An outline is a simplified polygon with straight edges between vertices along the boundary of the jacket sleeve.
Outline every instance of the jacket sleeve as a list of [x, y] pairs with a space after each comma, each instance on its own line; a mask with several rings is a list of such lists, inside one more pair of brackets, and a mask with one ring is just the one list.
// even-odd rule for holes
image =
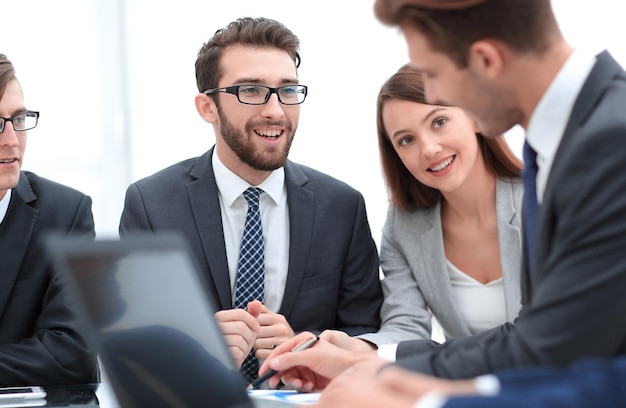
[[354, 226], [350, 243], [343, 267], [341, 282], [341, 291], [337, 306], [337, 329], [344, 331], [350, 335], [354, 335], [377, 331], [380, 326], [380, 309], [383, 297], [380, 283], [379, 268], [379, 258], [377, 249], [372, 237], [366, 213], [364, 198], [360, 194], [354, 217]]
[[537, 368], [514, 370], [497, 374], [501, 389], [497, 395], [490, 397], [460, 397], [451, 399], [443, 406], [447, 408], [464, 407], [462, 408], [516, 407], [523, 408], [531, 406], [535, 408], [562, 407], [575, 408], [620, 406], [626, 399], [626, 359], [622, 357], [608, 360], [582, 360], [565, 369], [560, 370], [547, 368]]
[[136, 184], [131, 184], [127, 189], [125, 199], [125, 201], [119, 227], [119, 235], [122, 237], [136, 230], [152, 230], [147, 216], [143, 202], [143, 198], [139, 189]]
[[366, 334], [358, 337], [378, 345], [392, 344], [411, 339], [431, 339], [431, 315], [427, 308], [426, 302], [417, 282], [412, 274], [412, 269], [409, 264], [395, 233], [395, 224], [399, 221], [395, 216], [395, 211], [390, 207], [383, 231], [381, 242], [381, 265], [384, 275], [382, 282], [384, 301], [381, 309], [382, 327], [377, 333]]

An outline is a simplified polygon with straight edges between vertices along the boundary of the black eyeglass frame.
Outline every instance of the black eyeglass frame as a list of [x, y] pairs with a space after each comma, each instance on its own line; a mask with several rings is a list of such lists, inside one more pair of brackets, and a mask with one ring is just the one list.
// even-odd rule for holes
[[[257, 106], [266, 104], [273, 93], [275, 93], [280, 103], [284, 105], [292, 106], [302, 104], [305, 100], [308, 93], [308, 86], [299, 84], [281, 86], [275, 88], [257, 84], [243, 84], [239, 85], [235, 85], [227, 87], [209, 89], [201, 93], [206, 95], [215, 94], [219, 92], [229, 93], [235, 95], [240, 103], [248, 105], [253, 105]], [[268, 89], [269, 91], [266, 95], [265, 100], [260, 103], [255, 103], [245, 102], [240, 99], [239, 92], [239, 87], [258, 87]], [[300, 87], [303, 91], [303, 100], [296, 103], [285, 103], [280, 97], [279, 90], [293, 87]]]
[[[9, 118], [0, 117], [0, 133], [4, 132], [6, 122], [12, 122], [13, 126], [15, 132], [20, 132], [30, 130], [37, 126], [40, 115], [39, 111], [34, 111], [26, 110], [28, 111], [18, 113]], [[35, 117], [35, 122], [33, 126], [23, 129], [16, 129], [15, 126], [15, 121], [14, 123], [15, 118], [20, 116], [31, 117]]]

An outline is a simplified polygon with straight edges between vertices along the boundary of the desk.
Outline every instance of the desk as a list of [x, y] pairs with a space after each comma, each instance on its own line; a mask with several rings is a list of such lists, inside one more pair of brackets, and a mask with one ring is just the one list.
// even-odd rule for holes
[[[97, 408], [121, 408], [112, 390], [110, 383], [106, 382], [104, 383], [80, 385], [58, 386], [43, 386], [47, 394], [45, 405], [32, 405], [51, 408], [56, 407]], [[258, 391], [256, 396], [251, 396], [255, 406], [272, 407], [284, 407], [305, 406], [317, 401], [319, 394], [304, 394], [299, 397], [295, 396], [290, 398], [268, 398], [262, 394], [269, 391]], [[268, 403], [263, 404], [264, 401]]]
[[99, 384], [72, 385], [64, 386], [45, 386], [43, 387], [47, 394], [45, 407], [66, 407], [89, 408], [95, 407], [100, 408], [120, 408], [110, 386], [107, 382]]
[[86, 385], [56, 386], [47, 386], [43, 387], [47, 394], [46, 399], [46, 407], [65, 407], [69, 406], [86, 407], [100, 407], [96, 394], [96, 390], [99, 384], [88, 384]]

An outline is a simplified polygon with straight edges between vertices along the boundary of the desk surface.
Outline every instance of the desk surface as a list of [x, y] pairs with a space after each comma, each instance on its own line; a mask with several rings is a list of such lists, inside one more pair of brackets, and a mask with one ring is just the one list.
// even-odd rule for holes
[[[47, 386], [43, 387], [47, 393], [45, 405], [36, 404], [30, 406], [41, 406], [50, 408], [55, 407], [65, 407], [88, 408], [92, 407], [103, 408], [120, 408], [109, 383], [104, 383], [80, 385], [58, 386]], [[257, 400], [254, 405], [259, 406], [275, 407], [282, 406], [305, 406], [317, 401], [318, 394], [308, 394], [304, 396], [289, 398], [269, 398], [262, 392], [266, 393], [270, 391], [259, 391], [260, 395], [251, 395], [253, 400]], [[0, 402], [0, 408], [15, 405], [2, 405]], [[261, 404], [264, 400], [268, 404]]]
[[[75, 385], [65, 386], [49, 386], [43, 387], [47, 394], [45, 407], [82, 407], [86, 408], [91, 407], [114, 408], [118, 408], [119, 406], [111, 389], [110, 384], [106, 383], [98, 384]], [[3, 406], [0, 403], [0, 408]]]

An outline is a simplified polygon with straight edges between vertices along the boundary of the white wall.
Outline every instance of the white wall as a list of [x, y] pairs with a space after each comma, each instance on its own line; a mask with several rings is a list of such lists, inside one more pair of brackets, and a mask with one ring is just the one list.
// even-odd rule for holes
[[[381, 83], [408, 59], [405, 44], [398, 32], [377, 22], [372, 13], [372, 0], [315, 1], [311, 0], [231, 0], [220, 2], [213, 0], [22, 0], [3, 2], [0, 29], [0, 50], [16, 64], [28, 108], [41, 111], [40, 126], [29, 133], [29, 141], [24, 168], [80, 189], [92, 196], [98, 236], [116, 235], [126, 186], [132, 181], [186, 158], [203, 154], [214, 142], [212, 128], [198, 117], [192, 101], [196, 93], [194, 63], [198, 49], [219, 28], [241, 16], [263, 16], [280, 20], [301, 38], [302, 63], [299, 72], [302, 83], [309, 85], [310, 94], [302, 108], [300, 124], [290, 156], [292, 160], [317, 168], [351, 184], [365, 195], [374, 238], [379, 240], [387, 203], [378, 157], [375, 129], [375, 99]], [[581, 0], [552, 0], [566, 36], [574, 45], [600, 49], [606, 47], [625, 65], [626, 49], [622, 44], [626, 29], [610, 0], [596, 0], [593, 8]], [[521, 132], [515, 128], [507, 137], [515, 151], [521, 152]], [[337, 97], [352, 94], [350, 101]]]

